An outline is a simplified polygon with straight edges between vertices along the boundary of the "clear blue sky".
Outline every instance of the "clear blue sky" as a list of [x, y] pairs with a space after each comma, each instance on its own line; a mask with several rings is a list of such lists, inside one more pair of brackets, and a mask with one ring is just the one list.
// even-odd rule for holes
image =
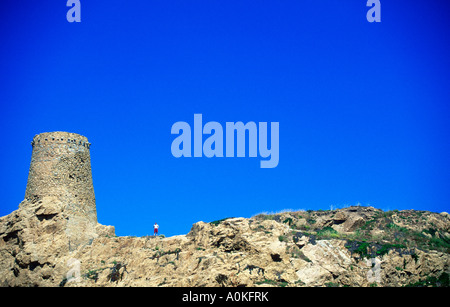
[[[31, 154], [31, 138], [40, 132], [67, 131], [85, 135], [92, 144], [91, 159], [99, 223], [115, 226], [117, 235], [144, 235], [152, 233], [152, 225], [158, 221], [161, 233], [171, 235], [187, 233], [193, 223], [233, 216], [249, 217], [260, 212], [288, 209], [326, 209], [359, 203], [385, 209], [412, 209], [450, 212], [450, 143], [449, 139], [450, 89], [450, 1], [381, 1], [381, 23], [368, 23], [366, 1], [308, 0], [283, 1], [213, 0], [189, 0], [81, 1], [81, 23], [68, 23], [66, 1], [31, 1], [1, 0], [0, 6], [0, 128], [2, 135], [0, 155], [0, 217], [16, 210], [24, 197]], [[186, 121], [193, 125], [194, 112], [203, 114], [203, 121], [280, 122], [280, 158], [278, 168], [260, 169], [260, 158], [173, 158], [170, 149], [174, 136], [170, 134], [172, 123]]]

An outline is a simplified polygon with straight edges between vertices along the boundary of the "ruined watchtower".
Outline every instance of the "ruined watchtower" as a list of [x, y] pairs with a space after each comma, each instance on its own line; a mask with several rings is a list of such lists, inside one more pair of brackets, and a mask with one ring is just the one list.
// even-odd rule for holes
[[[90, 144], [87, 138], [78, 134], [66, 132], [50, 132], [36, 135], [31, 142], [33, 147], [25, 198], [27, 201], [34, 201], [49, 196], [57, 197], [64, 206], [65, 213], [70, 219], [73, 226], [80, 224], [96, 225], [97, 221], [95, 198], [92, 178], [90, 158]], [[85, 228], [85, 226], [80, 225], [76, 228]]]

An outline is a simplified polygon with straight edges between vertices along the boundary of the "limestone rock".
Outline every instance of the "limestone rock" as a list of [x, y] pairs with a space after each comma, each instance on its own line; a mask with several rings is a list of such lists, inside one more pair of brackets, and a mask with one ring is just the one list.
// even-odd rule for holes
[[[251, 218], [234, 218], [212, 223], [199, 222], [194, 224], [189, 234], [165, 238], [155, 237], [116, 237], [113, 226], [77, 224], [72, 224], [64, 206], [57, 198], [51, 197], [23, 203], [12, 214], [0, 218], [0, 286], [61, 286], [68, 287], [91, 286], [229, 286], [402, 286], [432, 280], [437, 284], [444, 283], [449, 274], [450, 256], [444, 245], [448, 237], [448, 219], [446, 215], [423, 212], [385, 212], [372, 208], [347, 208], [338, 210], [284, 213], [278, 216], [258, 216]], [[391, 235], [399, 240], [408, 233], [408, 227], [414, 229], [413, 235], [422, 231], [430, 237], [422, 236], [422, 245], [415, 247], [386, 242]], [[356, 234], [373, 236], [374, 242], [356, 240]], [[73, 243], [77, 236], [84, 236], [78, 245]], [[443, 246], [433, 246], [434, 242], [442, 242]], [[405, 226], [397, 226], [402, 221]]]

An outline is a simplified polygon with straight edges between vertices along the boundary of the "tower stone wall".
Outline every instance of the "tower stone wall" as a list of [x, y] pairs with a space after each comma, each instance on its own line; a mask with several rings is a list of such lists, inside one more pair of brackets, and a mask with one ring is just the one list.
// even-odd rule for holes
[[67, 219], [66, 234], [72, 238], [73, 244], [79, 244], [87, 241], [94, 231], [97, 221], [95, 197], [92, 178], [90, 156], [90, 144], [87, 138], [79, 134], [66, 132], [50, 132], [36, 135], [32, 141], [32, 153], [25, 198], [30, 204], [48, 197], [57, 199]]

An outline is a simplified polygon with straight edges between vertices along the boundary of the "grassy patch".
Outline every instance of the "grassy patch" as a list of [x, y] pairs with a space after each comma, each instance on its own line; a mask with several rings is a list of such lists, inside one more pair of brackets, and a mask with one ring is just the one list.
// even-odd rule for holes
[[438, 277], [436, 277], [430, 276], [423, 280], [413, 283], [407, 285], [406, 287], [450, 287], [449, 274], [445, 272], [444, 272]]
[[316, 236], [317, 234], [317, 239], [327, 239], [340, 238], [341, 236], [336, 230], [330, 227], [325, 227], [317, 231]]

